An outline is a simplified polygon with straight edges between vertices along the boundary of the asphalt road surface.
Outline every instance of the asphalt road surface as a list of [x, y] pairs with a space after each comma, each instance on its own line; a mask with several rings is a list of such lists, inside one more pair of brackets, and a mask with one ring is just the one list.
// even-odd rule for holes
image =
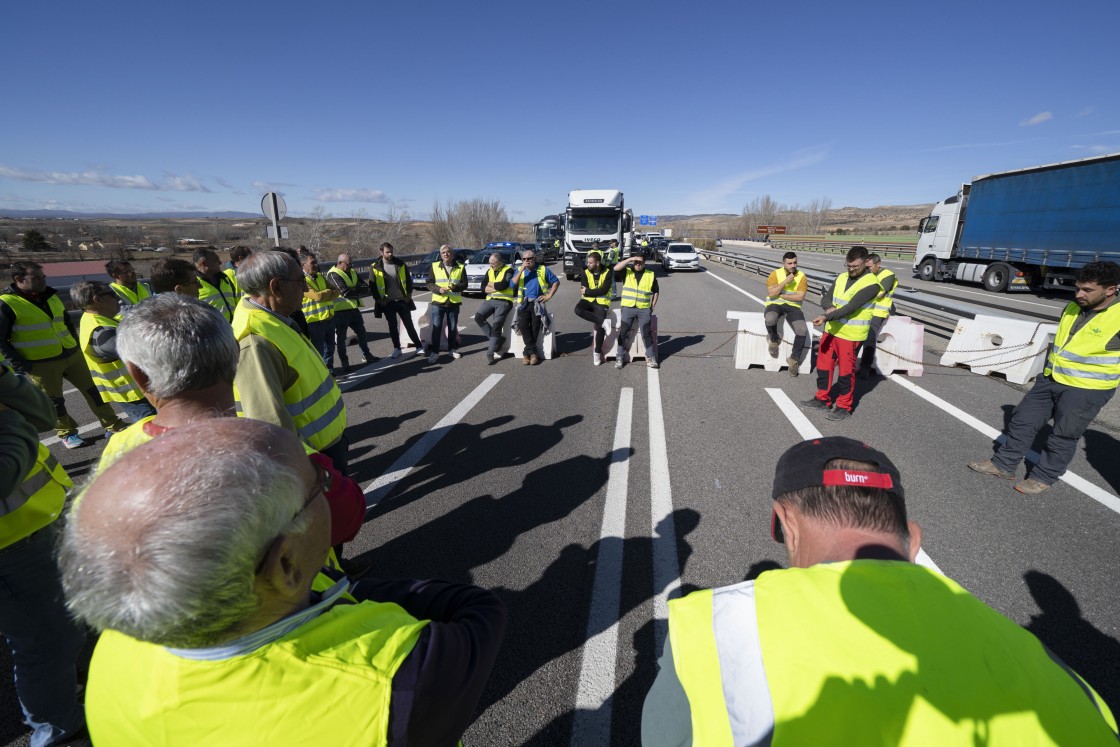
[[[374, 352], [384, 358], [344, 380], [352, 446], [351, 464], [374, 509], [349, 554], [372, 559], [377, 577], [445, 578], [494, 589], [509, 607], [510, 630], [465, 745], [637, 745], [643, 698], [655, 675], [665, 629], [666, 599], [695, 589], [734, 583], [785, 563], [784, 551], [769, 538], [770, 490], [775, 460], [791, 444], [817, 434], [855, 436], [887, 452], [901, 469], [911, 517], [923, 526], [923, 559], [1035, 634], [1094, 685], [1115, 710], [1120, 706], [1120, 608], [1113, 577], [1120, 552], [1120, 470], [1115, 432], [1102, 423], [1090, 428], [1065, 480], [1037, 497], [1021, 496], [1006, 482], [971, 473], [964, 463], [986, 457], [1024, 388], [959, 369], [941, 369], [928, 351], [924, 376], [859, 381], [856, 415], [840, 425], [796, 406], [813, 395], [815, 378], [734, 368], [735, 327], [727, 311], [761, 311], [762, 278], [707, 261], [700, 273], [660, 275], [661, 300], [657, 307], [661, 370], [648, 370], [640, 361], [621, 369], [591, 366], [590, 326], [573, 315], [579, 285], [564, 281], [551, 307], [557, 318], [559, 357], [531, 368], [512, 358], [487, 367], [483, 339], [470, 319], [480, 300], [467, 298], [460, 318], [465, 356], [431, 365], [419, 356], [392, 360], [384, 321], [365, 315]], [[6, 654], [0, 660], [0, 744], [25, 744]], [[104, 442], [67, 452], [51, 437], [52, 449], [77, 479], [94, 464]], [[93, 420], [83, 402], [73, 393], [67, 399], [79, 423]], [[838, 270], [839, 257], [820, 256], [803, 264]], [[83, 435], [101, 434], [95, 421]], [[819, 309], [806, 299], [808, 318]]]

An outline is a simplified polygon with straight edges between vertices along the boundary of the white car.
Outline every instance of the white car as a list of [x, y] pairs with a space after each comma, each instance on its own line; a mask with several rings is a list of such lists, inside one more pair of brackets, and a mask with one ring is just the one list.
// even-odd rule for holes
[[485, 295], [484, 291], [486, 275], [489, 268], [489, 258], [491, 254], [496, 253], [502, 255], [505, 264], [511, 265], [515, 268], [520, 265], [521, 261], [517, 251], [510, 249], [504, 249], [486, 248], [476, 253], [466, 264], [467, 287], [463, 294], [474, 294]]
[[686, 243], [672, 242], [664, 249], [662, 255], [662, 266], [667, 272], [680, 269], [700, 270], [700, 258], [693, 245]]

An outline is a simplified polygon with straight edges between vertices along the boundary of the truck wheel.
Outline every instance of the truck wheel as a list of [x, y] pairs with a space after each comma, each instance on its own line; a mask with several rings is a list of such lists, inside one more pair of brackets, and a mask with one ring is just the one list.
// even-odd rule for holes
[[985, 289], [992, 292], [1003, 292], [1007, 289], [1010, 279], [1011, 271], [1009, 265], [998, 263], [990, 266], [986, 269], [982, 279], [983, 283]]
[[936, 260], [932, 257], [924, 260], [920, 265], [918, 271], [920, 279], [926, 281], [931, 281], [935, 280], [936, 264]]

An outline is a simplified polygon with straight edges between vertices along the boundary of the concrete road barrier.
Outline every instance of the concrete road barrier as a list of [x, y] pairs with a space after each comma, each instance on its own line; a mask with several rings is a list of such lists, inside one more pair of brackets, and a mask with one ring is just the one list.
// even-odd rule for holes
[[[793, 330], [783, 319], [780, 326], [781, 342], [777, 358], [771, 357], [768, 350], [769, 337], [766, 330], [763, 312], [749, 312], [727, 311], [727, 320], [737, 320], [739, 333], [736, 338], [735, 361], [735, 369], [746, 369], [752, 366], [762, 366], [766, 371], [777, 372], [788, 368], [787, 359], [792, 355]], [[798, 370], [802, 374], [812, 373], [812, 357], [813, 339], [820, 336], [812, 326], [807, 324], [807, 339]]]
[[1012, 383], [1024, 384], [1042, 372], [1045, 365], [1046, 353], [1056, 334], [1057, 324], [1039, 323], [978, 314], [974, 319], [960, 319], [940, 361], [944, 366], [966, 366], [975, 374], [1001, 373]]

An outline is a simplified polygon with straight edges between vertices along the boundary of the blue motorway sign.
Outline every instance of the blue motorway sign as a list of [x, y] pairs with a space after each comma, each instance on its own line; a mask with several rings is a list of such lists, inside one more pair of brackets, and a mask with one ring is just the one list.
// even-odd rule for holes
[[648, 225], [649, 217], [650, 216], [644, 215], [639, 215], [640, 225]]

